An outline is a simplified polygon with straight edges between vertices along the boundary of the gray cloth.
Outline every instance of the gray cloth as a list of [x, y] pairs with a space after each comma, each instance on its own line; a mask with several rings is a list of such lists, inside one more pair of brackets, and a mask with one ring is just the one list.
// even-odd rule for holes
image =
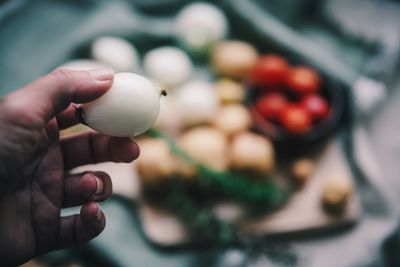
[[[87, 255], [96, 256], [114, 266], [280, 266], [284, 265], [307, 266], [338, 266], [342, 267], [369, 266], [400, 266], [399, 258], [395, 252], [398, 247], [397, 230], [400, 216], [400, 181], [398, 177], [400, 157], [400, 121], [397, 116], [400, 99], [400, 90], [394, 90], [392, 96], [369, 122], [357, 122], [354, 131], [348, 131], [343, 138], [349, 161], [357, 178], [357, 189], [361, 192], [363, 213], [360, 221], [355, 227], [338, 233], [277, 241], [275, 248], [257, 247], [252, 251], [209, 249], [205, 250], [187, 249], [167, 251], [153, 248], [143, 237], [136, 219], [135, 209], [123, 201], [114, 199], [104, 205], [105, 212], [108, 216], [108, 226], [104, 233], [86, 247]], [[162, 44], [173, 43], [171, 17], [160, 17], [160, 14], [173, 14], [184, 1], [174, 0], [145, 1], [67, 0], [63, 1], [45, 0], [16, 0], [3, 2], [0, 6], [0, 96], [5, 94], [57, 67], [68, 59], [86, 54], [88, 45], [94, 37], [104, 34], [111, 34], [121, 36], [133, 41], [141, 53], [152, 47]], [[372, 37], [366, 45], [362, 45], [363, 31], [353, 38], [354, 28], [345, 33], [347, 22], [339, 16], [335, 17], [334, 4], [329, 12], [330, 19], [314, 10], [323, 10], [324, 6], [313, 1], [258, 1], [259, 6], [252, 6], [254, 1], [233, 0], [229, 1], [216, 1], [225, 7], [238, 37], [258, 40], [260, 46], [300, 56], [312, 62], [350, 87], [356, 78], [368, 71], [363, 67], [374, 57], [382, 60], [393, 59], [393, 51], [398, 53], [398, 47], [372, 55], [371, 43], [383, 44]], [[332, 30], [332, 22], [338, 23], [338, 29]], [[347, 1], [320, 1], [326, 3], [338, 3]], [[393, 67], [383, 72], [397, 72]]]

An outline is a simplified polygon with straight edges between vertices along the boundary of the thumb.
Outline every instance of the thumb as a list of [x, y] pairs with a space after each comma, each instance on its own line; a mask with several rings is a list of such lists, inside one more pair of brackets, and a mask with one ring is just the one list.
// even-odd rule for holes
[[49, 74], [35, 81], [16, 91], [9, 96], [12, 100], [13, 105], [23, 109], [29, 109], [29, 112], [33, 112], [43, 118], [47, 121], [63, 110], [68, 107], [70, 103], [83, 103], [91, 101], [101, 96], [111, 87], [114, 76], [114, 71], [110, 68], [101, 68], [88, 71], [81, 71], [60, 68], [53, 71]]

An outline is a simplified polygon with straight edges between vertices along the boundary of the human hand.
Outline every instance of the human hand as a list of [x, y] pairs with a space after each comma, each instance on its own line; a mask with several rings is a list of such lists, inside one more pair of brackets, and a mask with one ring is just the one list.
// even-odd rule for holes
[[[130, 162], [139, 156], [139, 147], [128, 138], [115, 138], [91, 132], [60, 139], [58, 131], [78, 123], [72, 103], [84, 103], [94, 100], [106, 92], [112, 84], [114, 75], [111, 69], [105, 68], [86, 72], [58, 69], [26, 86], [0, 99], [0, 265], [17, 265], [46, 252], [85, 243], [99, 234], [105, 228], [105, 218], [97, 202], [107, 199], [112, 194], [112, 184], [109, 176], [102, 172], [89, 172], [73, 175], [68, 173], [69, 169], [82, 165], [107, 161], [122, 162]], [[79, 214], [60, 218], [61, 208], [83, 205]]]

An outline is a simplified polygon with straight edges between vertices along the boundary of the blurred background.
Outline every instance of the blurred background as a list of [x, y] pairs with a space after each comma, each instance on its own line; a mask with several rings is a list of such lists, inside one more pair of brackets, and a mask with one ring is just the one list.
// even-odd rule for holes
[[[118, 72], [134, 72], [145, 76], [169, 93], [161, 99], [161, 111], [153, 129], [137, 139], [142, 155], [134, 164], [101, 164], [82, 167], [71, 171], [101, 169], [113, 176], [114, 196], [101, 205], [107, 218], [107, 227], [101, 235], [87, 245], [44, 255], [22, 266], [325, 266], [399, 266], [400, 174], [400, 121], [398, 117], [400, 102], [400, 1], [391, 0], [224, 0], [206, 1], [172, 0], [2, 0], [0, 6], [0, 97], [60, 66], [86, 70], [106, 65]], [[61, 132], [64, 136], [90, 130], [81, 124]], [[79, 209], [66, 209], [63, 214], [75, 213]]]

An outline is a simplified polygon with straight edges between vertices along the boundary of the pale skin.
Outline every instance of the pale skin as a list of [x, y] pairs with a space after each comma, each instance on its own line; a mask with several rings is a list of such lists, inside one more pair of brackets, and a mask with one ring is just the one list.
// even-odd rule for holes
[[[91, 132], [60, 139], [58, 131], [78, 123], [72, 103], [84, 103], [94, 100], [106, 92], [112, 85], [114, 74], [111, 69], [105, 68], [87, 72], [58, 69], [47, 75], [0, 99], [0, 266], [13, 266], [21, 264], [37, 256], [50, 251], [82, 244], [92, 239], [101, 233], [105, 226], [105, 217], [97, 202], [107, 199], [112, 193], [111, 178], [105, 172], [89, 172], [73, 175], [68, 172], [71, 168], [87, 164], [107, 161], [122, 162], [130, 162], [139, 156], [139, 147], [129, 138], [115, 138]], [[82, 206], [79, 214], [61, 218], [60, 212], [63, 207]]]

